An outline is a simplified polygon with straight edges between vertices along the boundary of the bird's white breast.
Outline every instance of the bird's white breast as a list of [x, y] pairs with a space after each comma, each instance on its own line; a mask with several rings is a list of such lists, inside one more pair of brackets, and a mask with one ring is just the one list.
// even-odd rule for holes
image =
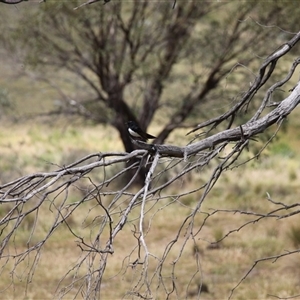
[[140, 137], [141, 137], [139, 134], [132, 130], [133, 129], [128, 128], [128, 131], [131, 136]]

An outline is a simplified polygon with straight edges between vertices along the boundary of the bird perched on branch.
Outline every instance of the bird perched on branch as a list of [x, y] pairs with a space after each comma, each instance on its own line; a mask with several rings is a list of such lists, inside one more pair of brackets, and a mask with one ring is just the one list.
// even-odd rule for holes
[[143, 131], [136, 122], [132, 121], [127, 121], [126, 124], [128, 128], [128, 132], [131, 138], [135, 140], [144, 141], [142, 142], [147, 142], [148, 139], [152, 139], [156, 138], [156, 137], [149, 134]]

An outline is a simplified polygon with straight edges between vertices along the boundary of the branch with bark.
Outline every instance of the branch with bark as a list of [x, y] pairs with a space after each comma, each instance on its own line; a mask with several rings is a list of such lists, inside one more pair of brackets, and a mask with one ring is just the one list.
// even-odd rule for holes
[[29, 1], [27, 0], [0, 0], [0, 2], [1, 2], [5, 4], [16, 4], [20, 3], [24, 1]]
[[[181, 254], [188, 240], [198, 235], [208, 218], [220, 212], [237, 213], [257, 216], [256, 220], [245, 223], [237, 231], [250, 224], [265, 218], [277, 218], [288, 217], [295, 214], [278, 215], [280, 211], [292, 209], [295, 205], [285, 206], [265, 214], [237, 211], [217, 210], [207, 216], [195, 234], [194, 220], [201, 208], [202, 204], [223, 172], [233, 167], [254, 136], [258, 137], [268, 128], [277, 122], [279, 127], [283, 119], [290, 114], [300, 101], [300, 85], [298, 84], [289, 96], [278, 104], [273, 111], [258, 119], [244, 124], [233, 129], [229, 129], [183, 147], [153, 144], [133, 141], [141, 149], [128, 153], [94, 153], [68, 165], [49, 172], [37, 173], [19, 178], [0, 186], [0, 204], [10, 207], [0, 221], [2, 239], [0, 251], [1, 258], [9, 260], [13, 258], [8, 252], [16, 235], [30, 215], [34, 215], [35, 220], [28, 237], [28, 246], [23, 250], [19, 249], [13, 256], [15, 262], [12, 271], [16, 272], [33, 252], [37, 262], [44, 246], [60, 227], [65, 225], [72, 236], [77, 239], [77, 244], [82, 254], [73, 268], [76, 275], [73, 279], [81, 283], [78, 289], [85, 289], [85, 298], [99, 296], [108, 258], [115, 250], [115, 243], [128, 221], [130, 215], [136, 207], [140, 210], [139, 223], [133, 233], [137, 242], [135, 249], [130, 257], [130, 264], [134, 268], [141, 264], [142, 270], [131, 293], [143, 297], [149, 297], [153, 292], [151, 278], [158, 275], [167, 261], [173, 246], [181, 242]], [[167, 246], [154, 273], [149, 268], [151, 257], [156, 254], [149, 250], [144, 222], [150, 206], [154, 206], [165, 199], [172, 198], [170, 205], [185, 195], [197, 192], [202, 190], [202, 195], [196, 205], [182, 222], [176, 238]], [[70, 218], [87, 203], [96, 202], [99, 227], [93, 239], [87, 240], [85, 236], [75, 231]], [[171, 196], [167, 192], [169, 186], [196, 170], [205, 170], [212, 161], [219, 162], [210, 171], [210, 176], [206, 182], [192, 191], [182, 192]], [[39, 212], [48, 204], [51, 212], [55, 216], [45, 236], [39, 240], [33, 238], [38, 230]], [[149, 164], [144, 186], [136, 192], [129, 190], [140, 169]], [[107, 190], [108, 187], [131, 170], [135, 175], [126, 183], [118, 190]], [[133, 157], [137, 161], [115, 173], [111, 173], [110, 168], [128, 161], [132, 161]], [[74, 288], [74, 281], [69, 285], [60, 287], [58, 295], [62, 297]], [[256, 261], [243, 279], [233, 288], [229, 297], [259, 262], [270, 258], [264, 258]], [[74, 188], [81, 196], [76, 202], [70, 202], [69, 198]], [[160, 180], [162, 172], [170, 172], [171, 178], [165, 182]], [[161, 171], [158, 166], [166, 159], [171, 159], [169, 164]], [[231, 142], [231, 150], [220, 160], [220, 155]], [[101, 258], [97, 271], [93, 271], [95, 257]], [[89, 272], [84, 275], [80, 275], [86, 262], [89, 266]], [[94, 171], [104, 176], [101, 181], [96, 180], [93, 175]], [[35, 273], [36, 263], [27, 275], [30, 279]], [[199, 266], [190, 278], [201, 271]], [[112, 197], [109, 203], [104, 201], [104, 197]], [[235, 231], [230, 231], [222, 238], [224, 239]], [[143, 283], [147, 283], [147, 289], [143, 290]], [[160, 284], [166, 284], [162, 277]], [[184, 241], [179, 237], [184, 234]], [[183, 166], [175, 171], [178, 165]], [[65, 281], [63, 277], [60, 285]], [[106, 241], [102, 242], [105, 235]]]

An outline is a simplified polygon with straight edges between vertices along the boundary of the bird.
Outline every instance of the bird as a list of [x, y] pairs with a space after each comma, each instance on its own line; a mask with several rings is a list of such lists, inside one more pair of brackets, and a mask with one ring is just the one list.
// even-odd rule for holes
[[156, 138], [156, 137], [149, 134], [143, 131], [136, 122], [133, 121], [130, 121], [126, 122], [126, 123], [128, 130], [128, 132], [131, 138], [135, 140], [144, 141], [142, 142], [147, 142], [148, 139], [152, 139]]

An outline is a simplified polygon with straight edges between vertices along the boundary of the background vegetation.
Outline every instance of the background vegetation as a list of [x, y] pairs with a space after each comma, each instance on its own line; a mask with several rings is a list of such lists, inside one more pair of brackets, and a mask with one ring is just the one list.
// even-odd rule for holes
[[[112, 99], [103, 82], [76, 57], [75, 41], [86, 59], [96, 59], [85, 52], [90, 45], [81, 36], [89, 37], [85, 25], [89, 18], [102, 24], [120, 24], [120, 15], [127, 23], [134, 9], [133, 4], [107, 3], [104, 7], [100, 3], [74, 11], [77, 1], [62, 2], [48, 1], [45, 5], [30, 2], [11, 7], [2, 5], [1, 55], [0, 94], [1, 105], [0, 180], [2, 185], [28, 174], [52, 172], [92, 153], [119, 152], [133, 148], [121, 124], [129, 118], [137, 119], [142, 127], [158, 137], [157, 142], [165, 142], [176, 145], [186, 145], [194, 137], [184, 136], [195, 125], [225, 112], [237, 102], [254, 79], [262, 57], [274, 51], [298, 30], [297, 5], [293, 2], [233, 3], [211, 3], [188, 18], [187, 14], [198, 8], [199, 4], [183, 5], [178, 1], [182, 11], [172, 10], [172, 6], [163, 6], [152, 2], [144, 12], [141, 5], [137, 14], [146, 13], [141, 28], [162, 39], [161, 44], [153, 42], [153, 48], [144, 62], [137, 54], [137, 64], [133, 78], [117, 100], [128, 106], [129, 110], [118, 112], [108, 105]], [[268, 130], [241, 155], [238, 167], [228, 168], [221, 176], [193, 219], [194, 238], [187, 238], [190, 227], [182, 221], [196, 208], [204, 191], [198, 188], [209, 181], [213, 170], [223, 158], [219, 157], [204, 168], [196, 169], [164, 189], [160, 201], [147, 202], [143, 222], [149, 252], [156, 254], [149, 257], [149, 272], [154, 289], [153, 297], [157, 299], [175, 298], [227, 299], [233, 290], [232, 299], [284, 298], [299, 295], [299, 259], [300, 229], [297, 211], [299, 190], [299, 113], [297, 108], [285, 122], [279, 133], [257, 159], [242, 164], [259, 152], [276, 129]], [[89, 298], [87, 291], [94, 282], [85, 278], [101, 265], [99, 253], [85, 261], [81, 259], [89, 252], [82, 243], [95, 240], [104, 214], [96, 198], [82, 201], [89, 184], [81, 180], [69, 190], [66, 204], [60, 208], [59, 217], [69, 215], [49, 236], [43, 248], [34, 247], [44, 240], [55, 221], [59, 205], [65, 198], [61, 195], [47, 198], [33, 214], [27, 214], [5, 248], [2, 248], [0, 290], [6, 299]], [[101, 298], [106, 299], [143, 297], [135, 291], [144, 266], [135, 260], [140, 256], [138, 244], [140, 205], [133, 208], [126, 224], [114, 242], [114, 253], [107, 256], [106, 270], [101, 281]], [[266, 90], [285, 75], [300, 46], [296, 47], [280, 61], [270, 83], [257, 94], [257, 100], [240, 110], [233, 123], [237, 126], [250, 118], [259, 105]], [[188, 20], [189, 34], [177, 45], [172, 44], [174, 53], [169, 71], [161, 74], [163, 58], [168, 52], [161, 34], [158, 29], [179, 26], [173, 19]], [[120, 83], [131, 69], [134, 59], [124, 62], [124, 69], [116, 69], [115, 60], [123, 58], [119, 48], [112, 47], [113, 40], [108, 40], [108, 52], [112, 61], [105, 83], [110, 83], [116, 72], [120, 72]], [[162, 183], [188, 167], [188, 161], [163, 158], [161, 164], [162, 175], [157, 177]], [[121, 170], [124, 166], [112, 166], [105, 169], [93, 169], [86, 179], [96, 185]], [[107, 208], [116, 196], [111, 193], [121, 190], [127, 182], [123, 177], [107, 185], [101, 204]], [[116, 219], [139, 188], [132, 185], [122, 197], [112, 216]], [[273, 102], [286, 98], [298, 79], [297, 73], [286, 85], [273, 93]], [[144, 117], [145, 111], [153, 99], [146, 96], [155, 92], [159, 102], [150, 119]], [[275, 209], [282, 205], [295, 205], [289, 218], [280, 218]], [[51, 44], [43, 44], [42, 35], [49, 39], [48, 43], [55, 41], [69, 54], [58, 60], [59, 51]], [[1, 202], [0, 217], [4, 219], [13, 207], [12, 203]], [[82, 74], [91, 79], [104, 99], [97, 99]], [[165, 258], [163, 267], [157, 272], [160, 259], [175, 239], [176, 241]], [[100, 239], [103, 246], [109, 235], [109, 227], [104, 227]], [[143, 37], [141, 51], [145, 51], [145, 44], [150, 38], [137, 31], [132, 32]], [[0, 229], [2, 238], [15, 223], [11, 222]], [[188, 102], [193, 107], [185, 116], [180, 114]], [[67, 215], [78, 202], [81, 208]], [[65, 39], [68, 32], [74, 34], [72, 41]], [[261, 217], [273, 210], [273, 216], [266, 218]], [[226, 128], [222, 124], [211, 133]], [[284, 256], [295, 250], [295, 255]], [[33, 252], [21, 255], [32, 248]], [[65, 40], [60, 42], [60, 33]], [[159, 73], [162, 78], [156, 82]], [[38, 202], [38, 197], [30, 200]]]

